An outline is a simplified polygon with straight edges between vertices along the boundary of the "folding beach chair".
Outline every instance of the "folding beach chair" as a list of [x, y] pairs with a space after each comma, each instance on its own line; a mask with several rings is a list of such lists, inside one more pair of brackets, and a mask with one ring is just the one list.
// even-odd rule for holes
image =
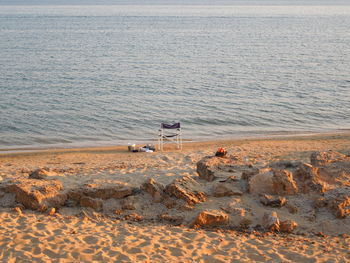
[[162, 151], [163, 151], [164, 142], [167, 141], [171, 141], [176, 143], [177, 144], [177, 148], [182, 150], [182, 149], [181, 128], [180, 123], [169, 124], [161, 123], [161, 129], [159, 129], [158, 144], [158, 149]]

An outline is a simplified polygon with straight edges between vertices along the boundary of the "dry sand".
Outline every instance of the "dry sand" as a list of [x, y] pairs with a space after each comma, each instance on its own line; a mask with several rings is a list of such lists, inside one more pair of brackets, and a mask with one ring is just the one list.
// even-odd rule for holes
[[[27, 210], [20, 213], [9, 208], [0, 208], [1, 223], [0, 232], [0, 258], [2, 262], [155, 262], [329, 262], [350, 262], [349, 233], [342, 235], [317, 236], [313, 233], [293, 234], [287, 235], [275, 234], [243, 233], [230, 230], [214, 230], [192, 229], [185, 226], [173, 226], [145, 220], [140, 222], [121, 220], [95, 212], [89, 211], [82, 215], [82, 210], [77, 211], [73, 209], [65, 208], [52, 216]], [[254, 163], [263, 163], [280, 160], [297, 160], [307, 161], [312, 151], [334, 150], [348, 153], [350, 149], [350, 134], [324, 135], [282, 138], [238, 140], [191, 143], [185, 143], [183, 151], [176, 151], [170, 146], [165, 152], [145, 153], [126, 153], [126, 147], [113, 147], [60, 150], [49, 150], [31, 153], [9, 153], [0, 155], [0, 177], [5, 178], [27, 177], [29, 172], [40, 167], [50, 168], [63, 174], [67, 184], [71, 184], [95, 178], [116, 179], [125, 184], [140, 185], [147, 178], [151, 177], [164, 184], [171, 182], [176, 177], [187, 175], [196, 175], [196, 162], [204, 156], [213, 154], [218, 147], [225, 147], [229, 153], [233, 153]]]

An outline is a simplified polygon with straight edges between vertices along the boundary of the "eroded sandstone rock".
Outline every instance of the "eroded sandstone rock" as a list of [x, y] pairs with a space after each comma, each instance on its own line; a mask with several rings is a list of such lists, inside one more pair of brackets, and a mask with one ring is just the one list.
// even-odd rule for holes
[[348, 215], [350, 214], [350, 187], [343, 187], [345, 188], [340, 188], [331, 190], [327, 192], [326, 191], [325, 198], [328, 206], [337, 218], [344, 218]]
[[273, 187], [273, 183], [272, 176], [273, 178], [273, 173], [272, 169], [264, 169], [266, 170], [261, 170], [259, 174], [254, 175], [249, 181], [249, 192], [253, 194], [274, 194], [272, 187]]
[[195, 227], [210, 226], [215, 226], [225, 224], [228, 222], [229, 218], [227, 214], [219, 210], [205, 210], [201, 212], [200, 212], [191, 225]]
[[224, 178], [228, 177], [234, 173], [243, 172], [241, 171], [248, 168], [246, 167], [251, 167], [250, 165], [242, 164], [242, 162], [238, 160], [238, 158], [234, 156], [217, 157], [215, 156], [207, 156], [197, 162], [197, 172], [200, 178], [209, 182], [213, 181], [217, 178]]
[[298, 192], [298, 188], [296, 183], [294, 180], [292, 173], [287, 170], [273, 170], [272, 185], [273, 188], [271, 192], [278, 195], [292, 195], [297, 193]]
[[252, 177], [249, 181], [249, 189], [250, 193], [257, 194], [285, 195], [292, 195], [298, 193], [298, 187], [293, 177], [292, 173], [287, 170], [278, 170], [270, 168], [261, 169], [259, 173]]
[[7, 190], [10, 192], [15, 194], [17, 202], [22, 204], [26, 208], [36, 210], [44, 211], [50, 207], [60, 208], [65, 202], [67, 198], [67, 194], [61, 193], [62, 187], [62, 183], [57, 180], [47, 180], [25, 179], [15, 179], [8, 182], [7, 185]]
[[179, 178], [174, 180], [173, 182], [166, 186], [165, 191], [166, 194], [170, 195], [183, 200], [189, 204], [191, 205], [206, 201], [206, 197], [202, 188], [200, 184], [192, 178], [188, 176], [184, 176], [186, 177]]
[[313, 152], [310, 157], [311, 164], [314, 166], [322, 166], [335, 162], [350, 161], [350, 158], [347, 156], [338, 152], [333, 151], [329, 150], [331, 151], [315, 152]]
[[222, 161], [222, 158], [213, 156], [207, 156], [197, 162], [197, 174], [198, 172], [200, 178], [210, 182], [212, 181], [216, 178], [215, 173], [215, 172], [219, 165]]
[[141, 189], [142, 189], [148, 193], [153, 197], [153, 201], [158, 203], [162, 201], [162, 199], [164, 192], [164, 186], [155, 181], [153, 178], [151, 178], [147, 180], [142, 184]]
[[318, 172], [318, 168], [306, 163], [302, 163], [298, 168], [295, 173], [295, 177], [298, 179], [300, 187], [301, 192], [306, 193], [312, 192], [321, 193], [325, 192], [327, 189], [326, 185], [320, 178]]

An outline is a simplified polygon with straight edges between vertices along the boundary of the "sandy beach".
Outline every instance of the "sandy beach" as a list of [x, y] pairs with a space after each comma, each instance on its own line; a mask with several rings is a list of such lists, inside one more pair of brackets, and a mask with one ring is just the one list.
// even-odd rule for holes
[[[34, 171], [39, 168], [47, 170], [50, 180], [59, 181], [64, 189], [77, 189], [82, 185], [117, 184], [138, 189], [150, 178], [164, 186], [184, 177], [192, 178], [200, 183], [207, 200], [189, 205], [181, 203], [173, 206], [163, 200], [155, 201], [155, 197], [146, 192], [139, 191], [122, 198], [104, 199], [98, 205], [67, 205], [63, 205], [53, 211], [49, 209], [28, 209], [25, 205], [19, 204], [17, 199], [11, 203], [5, 198], [10, 198], [10, 194], [5, 191], [2, 195], [0, 213], [1, 222], [0, 235], [0, 257], [2, 262], [180, 262], [350, 262], [350, 224], [349, 217], [337, 218], [323, 206], [316, 211], [313, 219], [306, 217], [307, 211], [299, 206], [299, 212], [292, 213], [290, 207], [272, 208], [263, 206], [259, 201], [258, 197], [242, 190], [241, 194], [218, 197], [206, 193], [219, 181], [208, 182], [198, 179], [197, 162], [206, 156], [213, 156], [218, 147], [225, 147], [230, 155], [249, 167], [262, 167], [281, 161], [310, 163], [310, 153], [329, 151], [338, 152], [347, 156], [350, 152], [350, 134], [346, 133], [300, 136], [185, 143], [182, 151], [176, 150], [173, 145], [169, 145], [164, 152], [144, 153], [129, 153], [126, 146], [74, 149], [52, 149], [33, 152], [11, 152], [0, 154], [0, 175], [3, 182], [19, 179], [26, 179]], [[264, 212], [277, 210], [281, 220], [292, 219], [298, 223], [298, 228], [289, 234], [272, 231], [258, 231], [259, 222]], [[229, 222], [222, 225], [213, 227], [193, 227], [191, 223], [198, 213], [208, 209], [219, 210], [228, 214]], [[236, 215], [237, 209], [245, 209], [245, 214], [249, 214], [249, 226], [239, 229], [235, 221], [247, 217], [243, 214]], [[286, 195], [289, 204], [297, 204], [296, 197]], [[236, 170], [231, 176], [240, 178], [242, 171]], [[341, 182], [344, 187], [349, 187], [346, 180]]]

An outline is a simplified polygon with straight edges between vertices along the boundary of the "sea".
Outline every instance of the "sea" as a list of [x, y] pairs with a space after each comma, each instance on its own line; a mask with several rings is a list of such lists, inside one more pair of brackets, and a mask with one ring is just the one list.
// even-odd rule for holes
[[36, 148], [61, 148], [126, 144], [131, 143], [155, 143], [161, 123], [180, 122], [184, 139], [190, 141], [211, 140], [271, 135], [302, 134], [350, 130], [350, 0], [245, 1], [241, 0], [202, 1], [150, 0], [115, 1], [111, 0], [98, 1], [0, 0], [0, 150]]

